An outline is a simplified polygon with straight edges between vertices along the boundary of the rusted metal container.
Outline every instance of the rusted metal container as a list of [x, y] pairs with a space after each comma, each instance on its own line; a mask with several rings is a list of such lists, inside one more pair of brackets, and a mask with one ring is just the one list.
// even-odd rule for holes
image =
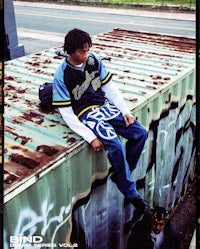
[[[5, 124], [4, 187], [4, 226], [5, 232], [4, 245], [6, 249], [12, 244], [16, 247], [24, 240], [27, 246], [35, 242], [35, 249], [39, 245], [54, 248], [69, 247], [69, 243], [75, 247], [101, 249], [112, 248], [124, 249], [127, 237], [123, 235], [123, 227], [125, 223], [131, 216], [133, 209], [130, 205], [124, 206], [124, 199], [110, 178], [109, 170], [110, 166], [105, 153], [94, 153], [87, 143], [67, 127], [57, 110], [43, 110], [39, 107], [38, 90], [40, 85], [45, 82], [52, 82], [54, 73], [63, 58], [54, 53], [62, 47], [58, 47], [13, 60], [5, 63], [5, 112], [4, 116]], [[113, 80], [121, 92], [127, 104], [135, 116], [148, 130], [148, 139], [137, 167], [132, 176], [137, 181], [140, 194], [150, 202], [170, 208], [174, 208], [186, 189], [188, 180], [193, 179], [195, 160], [195, 129], [196, 125], [195, 72], [195, 39], [163, 35], [126, 30], [116, 29], [112, 31], [94, 36], [92, 51], [101, 57], [108, 68], [114, 75]]]

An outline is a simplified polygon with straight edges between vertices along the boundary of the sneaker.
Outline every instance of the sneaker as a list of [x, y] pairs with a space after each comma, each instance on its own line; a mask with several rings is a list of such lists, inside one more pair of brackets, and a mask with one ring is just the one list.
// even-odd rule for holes
[[138, 195], [139, 196], [137, 196], [129, 201], [133, 204], [136, 209], [137, 210], [144, 214], [145, 213], [149, 211], [150, 210], [150, 206], [148, 202], [143, 199]]
[[145, 214], [138, 209], [135, 209], [134, 212], [133, 217], [129, 221], [125, 223], [124, 230], [124, 235], [127, 235], [130, 231], [135, 223], [137, 223]]
[[128, 234], [129, 232], [132, 228], [134, 224], [140, 220], [143, 216], [144, 215], [148, 215], [150, 211], [150, 206], [148, 202], [144, 200], [138, 195], [134, 199], [128, 200], [134, 205], [135, 209], [134, 212], [132, 219], [125, 224], [124, 231], [124, 235]]

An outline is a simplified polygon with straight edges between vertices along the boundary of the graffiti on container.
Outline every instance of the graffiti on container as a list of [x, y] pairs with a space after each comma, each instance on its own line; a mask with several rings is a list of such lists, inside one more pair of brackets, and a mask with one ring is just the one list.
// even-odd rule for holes
[[[135, 176], [137, 180], [137, 188], [142, 190], [143, 188], [145, 194], [152, 191], [152, 203], [156, 205], [164, 206], [168, 208], [173, 208], [184, 193], [184, 189], [187, 184], [189, 175], [191, 174], [193, 170], [190, 165], [195, 149], [195, 105], [191, 106], [189, 98], [178, 114], [177, 109], [179, 103], [171, 103], [169, 108], [162, 112], [159, 119], [152, 121], [149, 128], [149, 133], [148, 140], [149, 146], [145, 145], [142, 156], [147, 157], [143, 160], [140, 160], [135, 172]], [[73, 210], [72, 215], [73, 225], [71, 237], [71, 241], [76, 241], [81, 237], [79, 244], [82, 248], [93, 248], [95, 243], [92, 239], [88, 241], [88, 234], [93, 233], [91, 230], [92, 228], [87, 225], [90, 218], [90, 212], [88, 216], [87, 213], [80, 205]], [[117, 237], [120, 230], [120, 220], [114, 220], [111, 222], [115, 222], [115, 227], [119, 226], [119, 229], [113, 237]], [[94, 194], [91, 194], [90, 202], [88, 202], [88, 205], [94, 205], [95, 199]], [[118, 248], [115, 239], [112, 243], [109, 239], [110, 248]], [[109, 212], [109, 207], [113, 209], [115, 205], [113, 200], [113, 203], [106, 206], [108, 210], [107, 217]], [[113, 227], [109, 227], [108, 230], [113, 232]], [[132, 216], [129, 214], [126, 218], [129, 220]], [[98, 216], [100, 208], [99, 209], [94, 216]], [[149, 162], [148, 165], [144, 166], [144, 162]], [[93, 237], [96, 238], [97, 236], [94, 232]], [[125, 209], [125, 213], [130, 212]], [[102, 239], [98, 232], [98, 237]], [[108, 201], [112, 202], [112, 198]], [[110, 183], [108, 188], [111, 188]], [[102, 237], [106, 235], [103, 233]], [[101, 248], [101, 246], [95, 248]]]
[[177, 103], [172, 103], [169, 109], [164, 111], [161, 115], [160, 120], [154, 121], [150, 124], [149, 135], [151, 138], [152, 144], [151, 149], [152, 147], [150, 162], [148, 166], [146, 174], [154, 167], [155, 172], [154, 203], [170, 207], [173, 207], [181, 196], [184, 187], [188, 180], [190, 172], [190, 164], [195, 147], [195, 122], [192, 117], [194, 110], [194, 108], [186, 102], [178, 115], [176, 112]]
[[[50, 203], [49, 204], [47, 199], [42, 202], [41, 206], [40, 214], [39, 214], [31, 207], [22, 208], [19, 214], [18, 223], [14, 232], [10, 237], [17, 236], [22, 236], [27, 238], [30, 237], [37, 235], [43, 238], [45, 238], [49, 232], [50, 229], [51, 237], [51, 241], [48, 241], [48, 243], [54, 245], [55, 236], [59, 230], [64, 224], [68, 222], [70, 215], [71, 205], [59, 207], [59, 210], [55, 208], [54, 202]], [[6, 239], [5, 240], [5, 245], [4, 243], [5, 248], [9, 248], [8, 246], [9, 242], [9, 238], [8, 238]], [[18, 243], [16, 248], [20, 249], [24, 248], [24, 247], [23, 243], [20, 248]], [[55, 209], [56, 211], [56, 216], [55, 213]], [[52, 230], [53, 227], [53, 232]]]
[[[191, 97], [189, 97], [178, 113], [178, 103], [168, 101], [170, 107], [164, 110], [158, 119], [152, 121], [149, 127], [148, 141], [149, 145], [145, 147], [142, 156], [146, 157], [145, 160], [140, 160], [136, 170], [137, 185], [139, 189], [145, 189], [144, 193], [152, 192], [153, 202], [158, 205], [162, 205], [166, 207], [173, 207], [183, 194], [185, 184], [188, 182], [188, 178], [191, 173], [190, 163], [195, 149], [195, 105], [191, 106]], [[50, 243], [54, 243], [55, 239], [58, 234], [59, 229], [63, 226], [67, 227], [66, 224], [71, 217], [71, 205], [65, 206], [55, 207], [54, 202], [49, 202], [49, 198], [43, 200], [40, 207], [40, 212], [35, 211], [31, 206], [21, 208], [18, 219], [18, 223], [13, 235], [23, 234], [27, 236], [39, 235], [49, 237], [48, 234], [52, 234]], [[75, 236], [77, 241], [80, 235], [82, 239], [81, 245], [91, 244], [91, 241], [86, 241], [87, 235], [92, 227], [83, 226], [83, 224], [87, 224], [86, 220], [90, 220], [90, 212], [83, 211], [81, 204], [73, 210], [73, 215], [80, 207], [82, 215], [82, 222], [80, 223], [80, 216], [72, 216], [73, 223], [71, 239]], [[90, 192], [90, 197], [87, 201], [87, 206], [91, 206], [93, 196]], [[108, 205], [113, 208], [114, 202]], [[145, 168], [143, 162], [148, 162]], [[108, 184], [107, 189], [112, 187]], [[152, 170], [154, 172], [150, 178]], [[120, 220], [115, 222], [121, 222]], [[110, 248], [115, 248], [114, 246]], [[67, 236], [67, 228], [66, 229]]]

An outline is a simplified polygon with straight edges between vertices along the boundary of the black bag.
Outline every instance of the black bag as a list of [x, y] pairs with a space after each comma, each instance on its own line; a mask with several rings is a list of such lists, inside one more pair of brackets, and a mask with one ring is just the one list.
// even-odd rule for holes
[[40, 85], [39, 89], [39, 93], [40, 105], [41, 107], [50, 108], [48, 107], [53, 107], [52, 104], [52, 98], [53, 92], [52, 94], [53, 88], [53, 83], [49, 83], [47, 82], [45, 83], [41, 85]]

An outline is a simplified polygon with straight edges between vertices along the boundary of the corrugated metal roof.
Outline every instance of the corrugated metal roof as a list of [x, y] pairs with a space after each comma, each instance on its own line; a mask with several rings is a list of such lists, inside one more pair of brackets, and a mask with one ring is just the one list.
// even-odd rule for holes
[[[57, 47], [34, 54], [9, 61], [5, 63], [5, 84], [4, 88], [5, 100], [5, 115], [4, 113], [5, 127], [4, 180], [5, 192], [5, 196], [14, 189], [23, 185], [26, 181], [34, 176], [35, 181], [39, 175], [53, 165], [66, 154], [69, 157], [87, 144], [67, 127], [58, 112], [50, 110], [45, 112], [40, 109], [39, 104], [38, 93], [39, 85], [45, 82], [52, 82], [54, 73], [63, 58], [54, 53], [62, 47]], [[105, 64], [114, 75], [113, 81], [115, 82], [122, 93], [130, 109], [140, 108], [143, 103], [163, 91], [176, 80], [195, 68], [195, 40], [190, 38], [169, 36], [149, 33], [131, 31], [127, 30], [115, 29], [113, 31], [101, 34], [93, 37], [93, 46], [91, 50], [96, 53], [103, 59]]]

